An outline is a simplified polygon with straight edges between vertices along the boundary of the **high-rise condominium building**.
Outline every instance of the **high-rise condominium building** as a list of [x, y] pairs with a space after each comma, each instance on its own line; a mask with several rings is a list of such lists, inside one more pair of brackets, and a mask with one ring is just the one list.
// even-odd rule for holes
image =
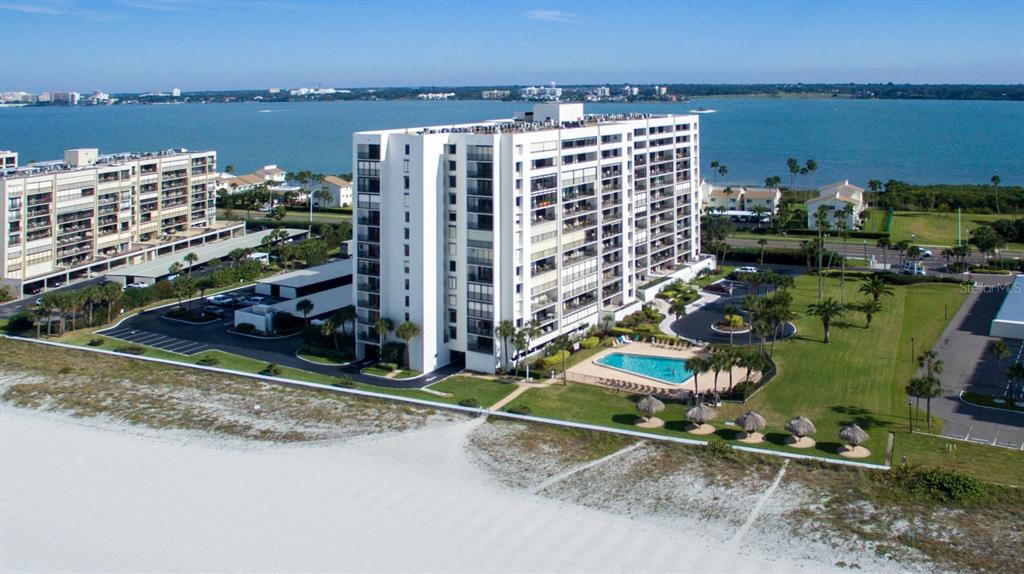
[[4, 229], [0, 243], [0, 279], [16, 285], [58, 272], [85, 268], [96, 261], [136, 262], [131, 255], [147, 256], [146, 247], [156, 247], [172, 239], [200, 234], [215, 223], [214, 179], [216, 175], [216, 152], [176, 150], [162, 152], [99, 155], [96, 148], [67, 150], [63, 160], [40, 162], [0, 172], [0, 228]]
[[534, 321], [542, 333], [529, 345], [532, 350], [559, 336], [599, 323], [606, 314], [620, 318], [640, 307], [640, 286], [659, 277], [691, 271], [699, 256], [698, 117], [694, 115], [583, 115], [583, 104], [535, 104], [533, 111], [516, 117], [470, 124], [364, 132], [354, 134], [357, 262], [357, 352], [363, 357], [377, 354], [380, 337], [375, 324], [383, 316], [395, 326], [407, 320], [419, 325], [420, 334], [411, 341], [412, 367], [427, 371], [464, 358], [467, 368], [492, 373], [506, 358], [495, 328], [504, 319], [522, 327]]

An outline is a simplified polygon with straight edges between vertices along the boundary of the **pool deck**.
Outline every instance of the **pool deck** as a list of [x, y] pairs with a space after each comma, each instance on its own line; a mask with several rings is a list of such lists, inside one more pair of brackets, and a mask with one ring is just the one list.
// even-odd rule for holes
[[[687, 380], [683, 385], [670, 384], [659, 380], [612, 368], [600, 364], [596, 361], [610, 354], [616, 353], [686, 359], [698, 356], [706, 356], [705, 352], [692, 348], [663, 348], [646, 343], [634, 342], [626, 345], [607, 349], [572, 367], [566, 372], [570, 375], [582, 375], [577, 380], [595, 378], [615, 379], [670, 390], [683, 389], [693, 391], [694, 387], [692, 378]], [[709, 372], [698, 376], [697, 387], [699, 391], [714, 389], [714, 372]], [[729, 387], [729, 373], [724, 371], [719, 374], [718, 387], [720, 391]], [[731, 370], [735, 384], [742, 381], [746, 370], [735, 367]], [[756, 373], [751, 375], [756, 378]]]

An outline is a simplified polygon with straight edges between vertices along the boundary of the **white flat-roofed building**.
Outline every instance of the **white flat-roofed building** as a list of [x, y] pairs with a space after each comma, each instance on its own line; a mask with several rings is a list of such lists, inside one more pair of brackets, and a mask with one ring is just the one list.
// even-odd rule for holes
[[37, 277], [143, 251], [147, 246], [201, 234], [215, 224], [214, 191], [213, 181], [216, 176], [216, 152], [177, 150], [149, 153], [130, 153], [102, 155], [94, 147], [65, 151], [65, 159], [35, 163], [0, 173], [0, 200], [5, 208], [0, 213], [0, 279], [19, 284]]
[[325, 189], [330, 194], [331, 198], [328, 202], [320, 202], [322, 201], [315, 197], [316, 205], [324, 205], [330, 207], [338, 207], [351, 206], [353, 199], [353, 185], [351, 181], [335, 176], [328, 175], [324, 177], [320, 184], [321, 189]]
[[807, 225], [809, 229], [818, 229], [818, 221], [816, 214], [819, 208], [824, 206], [826, 217], [825, 217], [830, 229], [835, 229], [836, 220], [845, 212], [849, 215], [844, 217], [848, 230], [856, 229], [859, 224], [861, 214], [866, 208], [863, 196], [864, 192], [863, 188], [850, 184], [847, 179], [824, 186], [818, 189], [819, 196], [806, 201], [807, 217]]
[[1015, 339], [1024, 339], [1024, 275], [1018, 275], [1012, 284], [1008, 287], [1006, 295], [996, 316], [992, 321], [990, 327], [990, 336]]
[[330, 262], [317, 266], [290, 272], [257, 281], [255, 287], [255, 293], [259, 296], [267, 298], [264, 303], [236, 310], [234, 320], [236, 326], [242, 323], [251, 323], [258, 331], [267, 332], [272, 330], [273, 315], [282, 311], [302, 318], [302, 313], [297, 308], [299, 301], [307, 300], [314, 304], [310, 317], [328, 314], [353, 304], [354, 299], [353, 286], [353, 259], [349, 258]]
[[491, 373], [499, 366], [502, 354], [494, 333], [499, 321], [508, 320], [520, 327], [535, 321], [542, 333], [530, 346], [535, 349], [558, 337], [598, 323], [605, 314], [620, 318], [638, 308], [650, 280], [666, 276], [687, 277], [714, 263], [699, 257], [699, 132], [697, 115], [585, 115], [582, 104], [542, 104], [517, 119], [502, 119], [468, 124], [363, 132], [354, 134], [357, 340], [357, 352], [361, 357], [375, 355], [379, 342], [374, 323], [383, 316], [397, 325], [407, 320], [418, 324], [422, 333], [411, 342], [412, 367], [427, 372], [463, 357], [469, 369]]

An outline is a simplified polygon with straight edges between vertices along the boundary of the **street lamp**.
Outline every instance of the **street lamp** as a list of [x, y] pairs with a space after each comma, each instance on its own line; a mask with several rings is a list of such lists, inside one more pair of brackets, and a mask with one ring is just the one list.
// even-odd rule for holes
[[912, 357], [912, 362], [914, 361], [916, 356], [915, 347], [915, 338], [911, 337], [912, 350], [911, 359]]
[[908, 423], [911, 434], [913, 431], [913, 425], [912, 406], [912, 402], [909, 398], [907, 402], [908, 408]]
[[868, 260], [867, 247], [867, 239], [863, 240], [864, 258], [866, 262]]

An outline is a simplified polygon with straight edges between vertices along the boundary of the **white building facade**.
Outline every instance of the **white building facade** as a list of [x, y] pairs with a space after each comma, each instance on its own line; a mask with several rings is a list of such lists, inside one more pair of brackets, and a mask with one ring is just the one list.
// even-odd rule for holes
[[376, 320], [385, 316], [396, 326], [407, 320], [418, 324], [421, 334], [411, 342], [412, 368], [426, 372], [462, 358], [469, 369], [492, 373], [502, 362], [502, 348], [493, 331], [500, 321], [509, 320], [520, 327], [536, 321], [542, 334], [530, 344], [533, 350], [557, 337], [599, 323], [604, 315], [622, 317], [640, 307], [639, 289], [648, 280], [688, 270], [699, 259], [699, 132], [697, 115], [584, 115], [582, 104], [539, 104], [522, 117], [469, 124], [355, 133], [354, 137], [357, 340], [359, 357], [377, 354]]
[[4, 232], [0, 242], [0, 279], [19, 283], [38, 276], [141, 250], [140, 244], [155, 244], [173, 237], [187, 236], [215, 224], [214, 181], [216, 174], [216, 152], [176, 150], [156, 153], [99, 155], [97, 148], [67, 150], [63, 161], [40, 162], [0, 173], [0, 225]]

